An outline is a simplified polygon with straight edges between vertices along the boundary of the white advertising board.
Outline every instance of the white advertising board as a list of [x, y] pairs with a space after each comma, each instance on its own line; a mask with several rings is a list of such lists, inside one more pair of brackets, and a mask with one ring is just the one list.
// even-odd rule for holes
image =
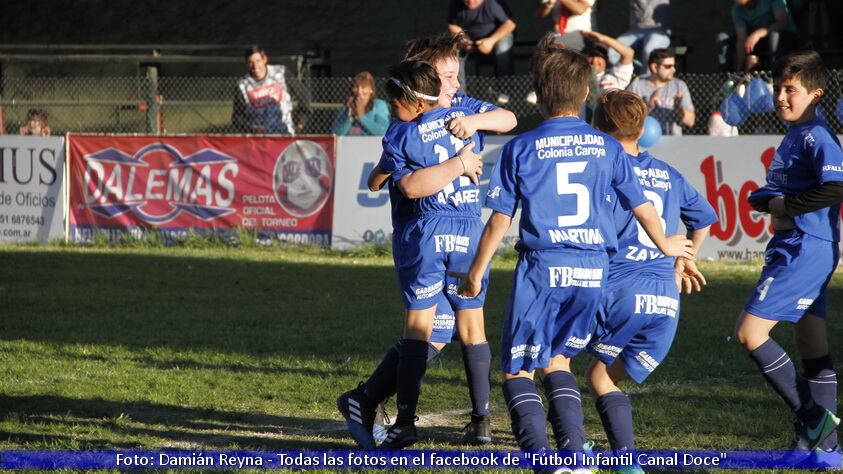
[[40, 242], [45, 243], [51, 240], [63, 239], [65, 235], [65, 174], [64, 170], [65, 154], [64, 139], [60, 137], [44, 137], [1, 135], [0, 140], [0, 243]]
[[[745, 260], [761, 258], [766, 244], [772, 234], [768, 215], [755, 212], [745, 201], [748, 194], [765, 183], [766, 170], [781, 140], [782, 136], [755, 136], [720, 138], [701, 136], [685, 137], [663, 137], [650, 153], [674, 166], [710, 202], [717, 212], [720, 221], [711, 227], [711, 234], [700, 253], [699, 258], [721, 260]], [[345, 137], [339, 139], [338, 150], [333, 242], [335, 247], [344, 248], [369, 242], [389, 242], [391, 231], [388, 193], [384, 190], [378, 193], [369, 193], [366, 184], [366, 177], [381, 155], [381, 139], [377, 137], [367, 138]], [[501, 146], [512, 137], [488, 137], [484, 158], [484, 174], [482, 183], [481, 196], [485, 196], [489, 174], [498, 158]], [[504, 246], [512, 247], [517, 237], [517, 218], [508, 234]], [[488, 216], [488, 210], [484, 212], [484, 221]]]

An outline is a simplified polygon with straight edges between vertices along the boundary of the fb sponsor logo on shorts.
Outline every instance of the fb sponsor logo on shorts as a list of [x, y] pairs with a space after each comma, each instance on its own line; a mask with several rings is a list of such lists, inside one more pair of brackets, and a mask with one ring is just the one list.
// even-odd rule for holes
[[447, 234], [441, 235], [434, 235], [435, 246], [437, 253], [442, 252], [454, 252], [467, 253], [470, 245], [470, 238], [467, 236]]
[[648, 354], [643, 351], [634, 357], [644, 368], [650, 372], [652, 372], [658, 367], [659, 363], [652, 357]]
[[622, 352], [622, 347], [614, 346], [602, 343], [591, 343], [590, 348], [596, 352], [607, 355], [611, 357], [616, 357]]
[[420, 288], [416, 288], [414, 291], [417, 300], [421, 300], [430, 298], [440, 293], [444, 283], [440, 280], [432, 285], [426, 287]]
[[813, 303], [815, 299], [809, 298], [800, 298], [797, 303], [797, 310], [805, 310], [809, 308]]
[[520, 344], [522, 345], [515, 346], [511, 348], [511, 359], [513, 360], [519, 358], [526, 357], [532, 359], [536, 359], [538, 355], [542, 345], [532, 345]]
[[436, 314], [434, 318], [433, 329], [436, 330], [452, 330], [455, 325], [455, 315], [447, 313], [443, 313], [441, 314]]
[[640, 294], [636, 294], [635, 310], [634, 314], [645, 314], [666, 315], [675, 318], [678, 311], [679, 303], [677, 299], [661, 295]]
[[592, 336], [589, 334], [583, 339], [575, 336], [571, 336], [566, 342], [566, 347], [570, 347], [576, 349], [581, 349], [586, 347]]
[[570, 286], [589, 288], [600, 288], [603, 277], [603, 268], [558, 267], [549, 267], [549, 287], [553, 288], [558, 287], [572, 287]]

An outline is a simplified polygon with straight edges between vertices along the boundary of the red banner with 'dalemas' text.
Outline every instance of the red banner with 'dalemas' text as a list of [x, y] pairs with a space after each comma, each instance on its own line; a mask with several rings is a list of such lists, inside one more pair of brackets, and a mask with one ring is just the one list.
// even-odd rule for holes
[[151, 228], [173, 236], [185, 235], [192, 229], [198, 232], [242, 229], [258, 231], [263, 237], [295, 242], [330, 245], [332, 227], [335, 168], [335, 140], [333, 136], [288, 137], [192, 136], [167, 137], [155, 136], [112, 136], [70, 135], [68, 139], [70, 179], [70, 241], [83, 243], [91, 241], [96, 235], [104, 233], [110, 238], [127, 234], [142, 234]]

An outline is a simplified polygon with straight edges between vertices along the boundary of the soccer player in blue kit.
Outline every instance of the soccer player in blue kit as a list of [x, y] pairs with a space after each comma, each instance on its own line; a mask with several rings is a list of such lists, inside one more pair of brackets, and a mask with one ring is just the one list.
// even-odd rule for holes
[[[828, 347], [826, 318], [827, 286], [838, 263], [840, 204], [843, 199], [843, 154], [838, 140], [821, 118], [817, 117], [816, 108], [824, 94], [827, 72], [817, 52], [794, 52], [777, 61], [773, 68], [774, 98], [777, 115], [790, 125], [768, 169], [766, 185], [751, 194], [748, 200], [756, 210], [771, 213], [775, 233], [767, 245], [764, 265], [757, 285], [738, 319], [735, 334], [767, 381], [796, 415], [794, 449], [813, 450], [818, 447], [824, 450], [837, 450], [836, 430], [839, 420], [836, 416], [836, 377]], [[802, 358], [804, 371], [800, 378], [788, 354], [770, 336], [770, 331], [781, 321], [793, 323], [797, 350]]]
[[[674, 270], [674, 259], [661, 253], [635, 220], [634, 216], [615, 200], [613, 210], [615, 225], [618, 234], [617, 251], [611, 253], [603, 296], [597, 315], [597, 327], [586, 350], [595, 356], [588, 369], [586, 378], [612, 450], [617, 453], [634, 451], [632, 408], [628, 397], [618, 386], [619, 381], [628, 376], [638, 384], [642, 383], [665, 358], [674, 338], [678, 323], [680, 285], [684, 285], [688, 293], [706, 283], [692, 260], [679, 258]], [[631, 160], [633, 169], [646, 198], [653, 204], [660, 217], [666, 235], [678, 233], [680, 220], [684, 225], [696, 253], [707, 235], [709, 226], [718, 220], [714, 209], [684, 178], [677, 170], [645, 151], [639, 153], [637, 142], [643, 132], [643, 122], [648, 113], [647, 106], [637, 95], [627, 91], [613, 90], [599, 97], [593, 120], [594, 127], [618, 140]], [[642, 472], [636, 465], [617, 470], [629, 473]]]
[[504, 396], [511, 419], [512, 432], [522, 450], [532, 452], [552, 449], [546, 434], [545, 410], [532, 377], [538, 369], [550, 406], [549, 417], [558, 449], [573, 452], [584, 451], [583, 417], [578, 386], [570, 370], [570, 360], [589, 343], [608, 264], [607, 250], [615, 250], [617, 241], [612, 208], [618, 198], [625, 209], [630, 209], [663, 255], [692, 257], [691, 242], [683, 236], [665, 237], [657, 211], [644, 195], [627, 156], [620, 145], [609, 135], [596, 131], [576, 116], [587, 96], [591, 69], [586, 57], [576, 52], [556, 47], [549, 35], [536, 48], [531, 66], [539, 107], [546, 120], [533, 130], [519, 135], [505, 145], [490, 180], [485, 204], [494, 211], [486, 225], [473, 263], [460, 288], [460, 294], [469, 297], [485, 292], [484, 280], [492, 257], [507, 229], [520, 202], [519, 254], [510, 301], [504, 325], [501, 352]]
[[[513, 113], [459, 92], [459, 60], [460, 38], [452, 35], [441, 35], [410, 41], [405, 48], [404, 59], [416, 59], [426, 61], [433, 65], [441, 83], [438, 103], [442, 107], [460, 106], [471, 109], [475, 114], [455, 117], [445, 125], [456, 137], [469, 138], [478, 130], [505, 133], [515, 127], [517, 121]], [[384, 429], [377, 425], [377, 418], [372, 407], [373, 401], [382, 403], [396, 392], [397, 367], [401, 344], [400, 340], [390, 347], [379, 365], [366, 381], [357, 388], [341, 395], [338, 404], [356, 440], [361, 446], [371, 448], [374, 442], [371, 432], [374, 424], [374, 440], [385, 436]], [[471, 420], [466, 426], [463, 442], [471, 444], [483, 444], [491, 442], [489, 407], [491, 353], [485, 335], [482, 319], [475, 317], [470, 333], [463, 339], [462, 352], [472, 407]], [[443, 292], [438, 299], [435, 319], [428, 349], [428, 362], [433, 359], [452, 338], [457, 331], [454, 321], [454, 310]], [[393, 214], [393, 236], [400, 236], [403, 220], [396, 216], [400, 201], [407, 198], [392, 184], [389, 188]], [[378, 165], [369, 176], [369, 190], [378, 191], [388, 181], [390, 174], [383, 172]], [[458, 152], [466, 162], [479, 158], [468, 145]], [[425, 173], [436, 172], [436, 168], [452, 166], [446, 162], [417, 171], [419, 177], [423, 177]], [[396, 238], [393, 242], [393, 257], [399, 256]]]
[[[446, 127], [452, 119], [473, 114], [471, 110], [459, 107], [445, 108], [437, 107], [440, 82], [433, 67], [427, 62], [412, 60], [403, 62], [394, 68], [386, 89], [400, 122], [393, 122], [384, 139], [384, 155], [379, 164], [383, 172], [390, 175], [394, 227], [401, 235], [395, 235], [393, 245], [399, 281], [407, 314], [403, 339], [398, 350], [396, 387], [398, 410], [395, 424], [389, 429], [381, 448], [398, 449], [414, 444], [418, 438], [414, 422], [421, 381], [426, 369], [434, 312], [443, 291], [456, 311], [460, 337], [464, 344], [481, 335], [485, 344], [482, 311], [483, 298], [461, 298], [456, 293], [458, 279], [446, 275], [447, 270], [465, 272], [475, 249], [482, 227], [477, 176], [482, 170], [482, 163], [477, 154], [453, 154], [466, 148], [470, 151], [476, 142], [482, 146], [481, 136], [474, 134], [468, 144], [450, 133]], [[361, 446], [368, 447], [371, 427], [367, 421], [348, 424], [352, 435]], [[339, 410], [349, 419], [344, 410], [352, 401], [361, 406], [361, 397], [345, 393], [338, 401]], [[369, 394], [362, 402], [369, 404], [378, 401]], [[485, 376], [488, 385], [488, 369]]]

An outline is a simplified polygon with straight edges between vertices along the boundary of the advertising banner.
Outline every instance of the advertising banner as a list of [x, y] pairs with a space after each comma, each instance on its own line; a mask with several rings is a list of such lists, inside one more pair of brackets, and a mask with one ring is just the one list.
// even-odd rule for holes
[[68, 135], [70, 183], [69, 239], [74, 242], [89, 242], [100, 234], [111, 240], [130, 237], [138, 238], [153, 229], [166, 238], [183, 239], [191, 232], [225, 232], [237, 229], [257, 231], [263, 238], [328, 246], [331, 241], [335, 160], [335, 140], [333, 136], [290, 137], [193, 136], [116, 136]]
[[[710, 202], [717, 212], [720, 221], [711, 227], [711, 234], [704, 245], [699, 257], [704, 259], [745, 261], [763, 258], [764, 247], [772, 234], [769, 215], [755, 212], [746, 202], [748, 194], [765, 183], [766, 170], [773, 158], [782, 136], [755, 136], [720, 138], [701, 136], [684, 137], [663, 137], [658, 144], [649, 151], [655, 156], [671, 164]], [[381, 138], [376, 138], [340, 137], [338, 154], [337, 207], [334, 223], [334, 246], [340, 248], [372, 242], [377, 243], [389, 242], [391, 230], [388, 192], [369, 193], [366, 184], [366, 178], [379, 159], [381, 152]], [[488, 177], [498, 158], [501, 148], [511, 137], [488, 137], [484, 157], [484, 175], [481, 181], [481, 196], [485, 196]], [[517, 239], [517, 218], [507, 234], [503, 247], [511, 247]], [[484, 219], [489, 216], [486, 209]]]
[[64, 162], [65, 158], [64, 141], [63, 137], [18, 136], [0, 135], [0, 244], [7, 243], [37, 242], [46, 243], [51, 240], [62, 239], [65, 234], [65, 197]]

